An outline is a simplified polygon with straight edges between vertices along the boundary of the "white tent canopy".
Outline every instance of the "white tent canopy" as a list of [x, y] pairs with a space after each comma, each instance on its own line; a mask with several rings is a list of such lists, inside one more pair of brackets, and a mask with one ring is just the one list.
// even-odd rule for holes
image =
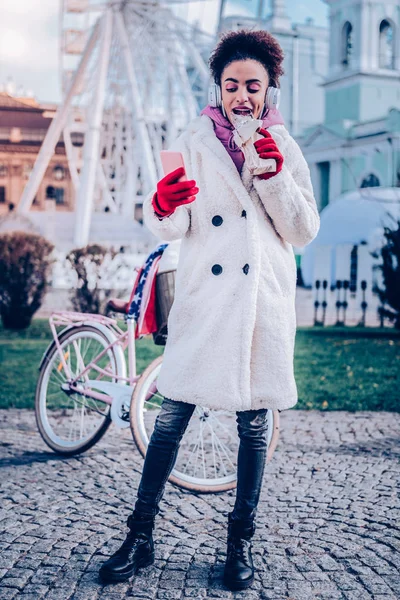
[[383, 241], [383, 229], [385, 225], [391, 227], [395, 226], [395, 220], [400, 219], [400, 188], [382, 188], [377, 187], [360, 189], [343, 194], [321, 211], [321, 227], [317, 236], [304, 250], [301, 263], [303, 279], [306, 285], [313, 285], [313, 279], [315, 256], [321, 246], [330, 246], [333, 254], [331, 264], [331, 279], [330, 283], [334, 282], [334, 256], [338, 246], [345, 244], [358, 245], [362, 243], [367, 244], [371, 251], [381, 246]]

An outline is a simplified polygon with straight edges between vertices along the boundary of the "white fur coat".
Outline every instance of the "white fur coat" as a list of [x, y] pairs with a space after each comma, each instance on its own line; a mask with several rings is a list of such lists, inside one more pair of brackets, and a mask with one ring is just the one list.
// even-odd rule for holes
[[283, 171], [268, 180], [253, 178], [244, 164], [241, 176], [227, 151], [215, 135], [211, 119], [204, 115], [192, 121], [172, 148], [183, 153], [188, 178], [195, 179], [200, 190], [194, 202], [178, 208], [172, 216], [160, 220], [154, 213], [151, 202], [154, 191], [147, 197], [143, 205], [145, 223], [151, 231], [163, 240], [170, 241], [182, 238], [176, 281], [175, 299], [168, 320], [168, 338], [158, 384], [159, 392], [168, 398], [214, 408], [220, 408], [236, 411], [264, 408], [284, 410], [297, 404], [297, 392], [293, 369], [293, 358], [296, 327], [295, 305], [296, 267], [292, 244], [301, 247], [311, 242], [318, 233], [320, 223], [308, 167], [299, 147], [283, 125], [272, 126], [269, 130], [284, 157]]

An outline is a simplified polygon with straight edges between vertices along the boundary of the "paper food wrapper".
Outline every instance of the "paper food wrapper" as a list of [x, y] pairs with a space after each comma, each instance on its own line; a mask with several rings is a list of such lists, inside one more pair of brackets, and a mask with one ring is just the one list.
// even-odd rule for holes
[[244, 154], [246, 164], [249, 170], [252, 175], [260, 175], [269, 172], [276, 172], [276, 163], [275, 159], [261, 159], [258, 154], [253, 142], [264, 137], [256, 131], [263, 126], [262, 120], [254, 119], [248, 116], [241, 116], [232, 114], [235, 130], [234, 128], [233, 138], [237, 146], [241, 149]]

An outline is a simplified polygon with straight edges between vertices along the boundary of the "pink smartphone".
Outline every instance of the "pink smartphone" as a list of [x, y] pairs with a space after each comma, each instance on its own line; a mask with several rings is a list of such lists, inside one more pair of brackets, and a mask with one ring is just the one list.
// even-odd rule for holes
[[[180, 167], [185, 168], [182, 153], [174, 151], [162, 150], [160, 153], [161, 161], [164, 173], [165, 176]], [[185, 170], [185, 174], [178, 180], [179, 182], [183, 181], [187, 181], [186, 170]]]

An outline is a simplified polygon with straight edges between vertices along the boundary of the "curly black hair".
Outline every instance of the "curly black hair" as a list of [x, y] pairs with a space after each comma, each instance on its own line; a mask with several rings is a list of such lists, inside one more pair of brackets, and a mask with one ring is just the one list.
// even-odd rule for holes
[[279, 82], [279, 77], [283, 75], [284, 71], [281, 65], [284, 58], [284, 54], [282, 49], [278, 42], [271, 34], [264, 30], [249, 30], [244, 29], [237, 31], [230, 31], [222, 35], [220, 41], [210, 56], [209, 63], [211, 74], [216, 84], [220, 85], [222, 73], [226, 66], [235, 61], [250, 59], [256, 60], [264, 66], [270, 78], [270, 85], [278, 88]]

